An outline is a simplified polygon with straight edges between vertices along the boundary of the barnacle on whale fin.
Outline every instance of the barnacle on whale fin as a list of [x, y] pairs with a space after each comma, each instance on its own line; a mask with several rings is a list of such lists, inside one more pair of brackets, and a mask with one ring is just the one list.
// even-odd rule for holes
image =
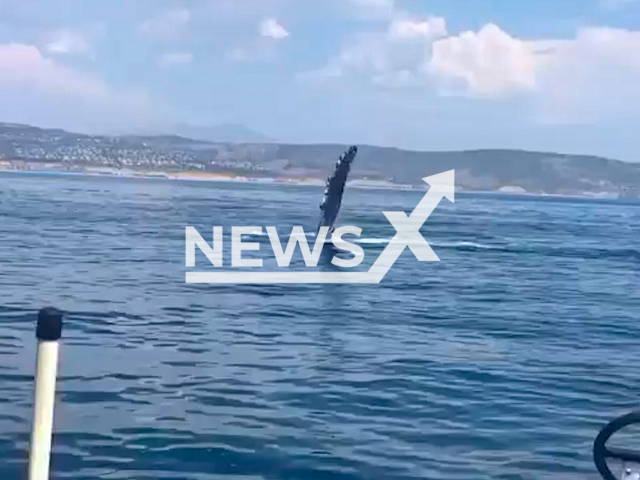
[[352, 146], [344, 153], [339, 158], [331, 175], [328, 177], [325, 190], [320, 204], [321, 216], [317, 231], [322, 227], [329, 227], [329, 231], [328, 235], [331, 235], [337, 219], [341, 204], [345, 186], [352, 163], [356, 156], [358, 151], [357, 146]]

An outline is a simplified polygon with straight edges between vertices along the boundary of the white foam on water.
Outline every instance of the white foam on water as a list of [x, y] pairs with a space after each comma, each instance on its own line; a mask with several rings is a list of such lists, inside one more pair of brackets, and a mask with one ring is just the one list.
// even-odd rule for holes
[[464, 241], [459, 242], [444, 242], [440, 243], [436, 242], [430, 242], [431, 247], [454, 248], [468, 248], [483, 249], [488, 250], [492, 249], [501, 248], [498, 246], [494, 246], [488, 245], [472, 242]]
[[364, 244], [387, 244], [391, 242], [392, 238], [363, 238], [361, 239], [353, 240], [353, 243]]

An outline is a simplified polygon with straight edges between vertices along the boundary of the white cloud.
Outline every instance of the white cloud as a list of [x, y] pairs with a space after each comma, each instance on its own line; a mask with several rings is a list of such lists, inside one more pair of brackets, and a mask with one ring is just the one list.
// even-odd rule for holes
[[302, 78], [319, 80], [343, 78], [350, 75], [363, 77], [380, 86], [416, 86], [425, 80], [424, 64], [427, 60], [428, 49], [434, 40], [446, 35], [446, 21], [440, 17], [413, 17], [398, 15], [389, 24], [385, 31], [362, 33], [353, 37], [343, 48], [340, 53], [321, 69], [302, 76]]
[[161, 55], [158, 61], [158, 65], [162, 68], [168, 68], [180, 65], [187, 65], [191, 63], [193, 59], [193, 54], [188, 52], [173, 52]]
[[186, 9], [176, 9], [162, 12], [156, 16], [145, 21], [139, 27], [140, 33], [149, 39], [157, 41], [170, 41], [178, 38], [191, 19], [191, 12]]
[[119, 90], [111, 88], [99, 79], [89, 74], [65, 66], [53, 60], [44, 57], [37, 47], [24, 44], [0, 44], [0, 109], [5, 117], [12, 117], [18, 120], [36, 123], [49, 119], [53, 123], [62, 124], [72, 116], [78, 126], [105, 126], [109, 123], [123, 125], [139, 121], [151, 114], [152, 106], [150, 100], [144, 93]]
[[104, 84], [87, 75], [70, 69], [42, 56], [41, 52], [35, 46], [20, 44], [0, 45], [0, 85], [7, 87], [18, 86], [43, 92], [64, 95], [90, 97], [96, 99], [105, 99], [107, 95], [107, 90]]
[[477, 33], [469, 31], [435, 41], [432, 46], [432, 57], [427, 66], [429, 71], [439, 77], [444, 83], [454, 87], [460, 85], [473, 95], [494, 96], [523, 91], [533, 90], [535, 86], [537, 60], [534, 46], [530, 43], [512, 37], [495, 25], [489, 23]]
[[290, 36], [290, 32], [287, 31], [276, 19], [270, 18], [263, 21], [260, 26], [260, 34], [264, 37], [280, 40], [286, 38]]
[[[275, 17], [269, 17], [261, 21], [258, 27], [257, 36], [255, 30], [253, 35], [247, 32], [248, 39], [239, 42], [235, 45], [231, 46], [226, 50], [225, 57], [227, 61], [238, 63], [264, 63], [271, 62], [277, 59], [282, 42], [292, 35]], [[255, 28], [255, 22], [252, 27]]]
[[464, 93], [476, 96], [497, 97], [520, 93], [526, 94], [534, 108], [538, 118], [546, 122], [585, 123], [609, 116], [637, 115], [640, 102], [640, 90], [636, 87], [640, 82], [640, 31], [597, 27], [581, 28], [573, 39], [555, 39], [526, 41], [511, 36], [494, 25], [487, 25], [477, 33], [469, 32], [437, 41], [433, 44], [433, 55], [427, 69], [438, 78], [446, 88], [450, 86], [452, 81], [462, 88]]
[[581, 28], [573, 40], [565, 41], [535, 42], [538, 48], [537, 61], [537, 86], [536, 91], [541, 119], [553, 122], [596, 122], [603, 117], [620, 118], [626, 116], [637, 116], [640, 103], [640, 90], [637, 86], [640, 82], [640, 31], [634, 31], [601, 27]]
[[423, 19], [406, 17], [399, 17], [392, 21], [388, 31], [388, 35], [390, 39], [400, 40], [407, 39], [431, 39], [447, 35], [446, 23], [443, 17], [431, 17]]
[[594, 122], [603, 117], [619, 118], [624, 115], [637, 117], [640, 95], [640, 31], [598, 27], [580, 28], [572, 39], [521, 39], [492, 24], [485, 25], [478, 32], [468, 31], [452, 35], [447, 33], [445, 20], [441, 18], [421, 18], [395, 14], [384, 30], [365, 32], [352, 37], [335, 57], [318, 70], [300, 75], [301, 79], [319, 82], [364, 82], [378, 87], [423, 89], [424, 93], [450, 94], [496, 99], [517, 96], [531, 109], [535, 117], [546, 122]]
[[76, 55], [91, 54], [92, 48], [88, 41], [79, 33], [68, 30], [60, 30], [52, 34], [50, 40], [45, 47], [47, 51], [52, 54], [71, 55]]

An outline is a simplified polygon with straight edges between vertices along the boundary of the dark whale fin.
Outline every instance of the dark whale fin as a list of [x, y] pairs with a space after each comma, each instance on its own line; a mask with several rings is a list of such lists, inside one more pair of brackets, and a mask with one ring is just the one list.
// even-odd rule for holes
[[329, 227], [328, 239], [333, 232], [340, 208], [345, 187], [352, 164], [357, 154], [358, 150], [356, 146], [352, 146], [344, 153], [339, 158], [330, 176], [328, 177], [323, 197], [320, 204], [320, 219], [317, 230], [318, 233], [321, 227]]

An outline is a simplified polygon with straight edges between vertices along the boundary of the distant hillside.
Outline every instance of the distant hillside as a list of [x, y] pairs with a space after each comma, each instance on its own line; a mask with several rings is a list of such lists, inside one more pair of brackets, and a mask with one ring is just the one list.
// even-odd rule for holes
[[[640, 165], [599, 157], [513, 150], [482, 150], [451, 152], [419, 152], [388, 148], [361, 146], [354, 171], [362, 170], [378, 172], [395, 183], [420, 184], [423, 177], [451, 169], [456, 169], [456, 183], [461, 187], [473, 190], [497, 190], [503, 187], [519, 187], [529, 192], [542, 193], [564, 193], [637, 191], [640, 187]], [[345, 149], [345, 145], [281, 145], [276, 153], [278, 157], [292, 160], [295, 165], [310, 168], [320, 168], [327, 158], [334, 158]]]
[[242, 125], [232, 124], [223, 124], [209, 127], [197, 126], [186, 124], [175, 125], [156, 129], [151, 131], [145, 132], [145, 136], [160, 135], [169, 136], [173, 135], [201, 141], [216, 143], [264, 143], [271, 142], [271, 139]]
[[[143, 170], [221, 172], [249, 176], [301, 178], [325, 178], [336, 159], [349, 146], [345, 145], [295, 145], [258, 142], [211, 142], [174, 135], [150, 136], [94, 136], [77, 134], [59, 130], [37, 128], [26, 125], [0, 124], [0, 168], [39, 168], [44, 162], [67, 169], [80, 169], [94, 166]], [[351, 176], [353, 180], [379, 181], [424, 187], [423, 177], [455, 168], [457, 187], [464, 190], [501, 190], [554, 194], [631, 196], [640, 197], [640, 165], [598, 157], [512, 150], [484, 150], [449, 152], [420, 152], [361, 145]]]

